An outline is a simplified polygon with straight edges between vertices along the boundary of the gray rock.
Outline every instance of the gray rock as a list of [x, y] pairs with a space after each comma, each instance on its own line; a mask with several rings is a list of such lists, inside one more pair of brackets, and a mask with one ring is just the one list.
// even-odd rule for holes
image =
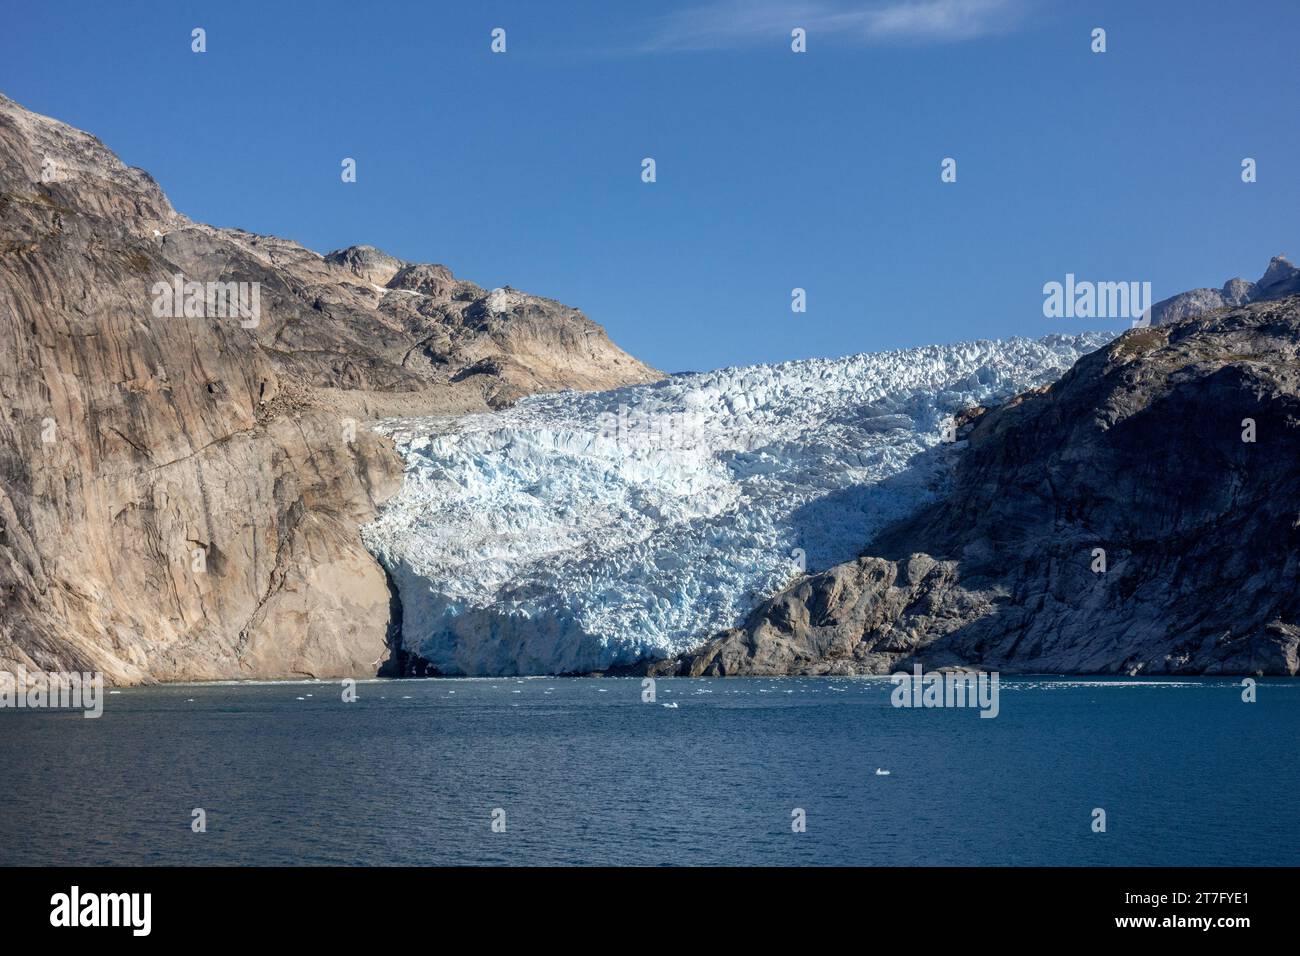
[[367, 245], [358, 245], [328, 253], [324, 257], [325, 261], [347, 270], [364, 281], [375, 285], [384, 286], [407, 264], [383, 251]]
[[1274, 256], [1260, 281], [1254, 283], [1238, 278], [1230, 279], [1221, 289], [1199, 288], [1173, 296], [1154, 304], [1151, 310], [1151, 325], [1167, 324], [1221, 308], [1238, 306], [1253, 302], [1282, 298], [1300, 292], [1300, 271], [1283, 256]]
[[[968, 446], [955, 454], [952, 487], [936, 504], [881, 534], [857, 560], [804, 576], [756, 610], [743, 627], [718, 635], [693, 654], [651, 666], [653, 672], [697, 675], [886, 673], [918, 662], [929, 668], [964, 666], [1023, 673], [1297, 674], [1300, 640], [1300, 295], [1127, 333], [1079, 362], [1058, 383], [975, 417], [967, 435]], [[1094, 549], [1105, 549], [1106, 571], [1096, 572]], [[1254, 421], [1255, 442], [1243, 441], [1246, 418]]]

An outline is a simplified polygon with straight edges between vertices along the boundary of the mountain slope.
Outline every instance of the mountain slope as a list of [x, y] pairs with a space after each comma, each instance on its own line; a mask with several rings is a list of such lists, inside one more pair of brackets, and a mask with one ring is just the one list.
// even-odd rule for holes
[[[0, 667], [102, 670], [110, 680], [373, 675], [387, 656], [390, 594], [382, 571], [359, 541], [357, 529], [400, 484], [402, 465], [389, 444], [362, 424], [379, 416], [487, 410], [536, 391], [613, 387], [660, 377], [612, 345], [599, 326], [560, 303], [506, 289], [488, 291], [456, 278], [443, 266], [406, 263], [365, 246], [321, 256], [290, 241], [196, 223], [177, 213], [148, 174], [124, 165], [95, 138], [0, 97], [0, 503]], [[212, 292], [174, 302], [159, 292], [180, 280], [249, 291], [244, 312], [231, 312]]]
[[968, 430], [951, 491], [936, 503], [876, 536], [857, 559], [802, 578], [757, 609], [747, 622], [655, 670], [693, 674], [882, 673], [901, 667], [966, 665], [1013, 672], [1297, 674], [1300, 612], [1300, 295], [1127, 333], [1081, 361], [1051, 388], [1025, 395], [977, 418]]

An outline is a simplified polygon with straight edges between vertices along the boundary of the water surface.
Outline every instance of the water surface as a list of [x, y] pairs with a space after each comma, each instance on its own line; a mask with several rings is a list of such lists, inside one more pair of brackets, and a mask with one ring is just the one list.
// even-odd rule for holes
[[[1300, 682], [1260, 680], [1257, 703], [1245, 704], [1235, 680], [1144, 681], [1060, 678], [1003, 679], [999, 717], [981, 720], [976, 710], [909, 710], [890, 707], [887, 680], [822, 678], [658, 680], [656, 703], [642, 703], [641, 680], [540, 678], [362, 682], [357, 703], [344, 704], [339, 683], [188, 685], [125, 689], [106, 698], [104, 717], [93, 721], [67, 711], [0, 711], [0, 761], [5, 781], [0, 821], [0, 864], [1061, 864], [1300, 864], [1300, 830], [1293, 804], [1300, 789]], [[208, 832], [191, 833], [191, 810], [206, 810]], [[1106, 809], [1107, 833], [1091, 832], [1092, 809]], [[791, 832], [794, 809], [806, 812], [807, 832]], [[493, 810], [505, 810], [505, 833], [492, 832]]]

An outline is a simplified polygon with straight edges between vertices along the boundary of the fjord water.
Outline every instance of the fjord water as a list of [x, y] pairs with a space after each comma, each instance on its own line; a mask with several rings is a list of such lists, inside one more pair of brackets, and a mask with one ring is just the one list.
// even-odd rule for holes
[[[998, 717], [986, 720], [974, 709], [903, 710], [891, 706], [886, 679], [660, 679], [655, 703], [643, 703], [640, 679], [487, 679], [362, 682], [356, 703], [342, 703], [339, 683], [245, 684], [128, 688], [109, 697], [99, 720], [64, 711], [0, 711], [0, 762], [6, 782], [0, 821], [0, 864], [486, 864], [1245, 865], [1300, 864], [1300, 828], [1292, 806], [1300, 785], [1300, 682], [1261, 679], [1256, 703], [1243, 703], [1239, 680], [1004, 678]], [[207, 833], [191, 833], [192, 809], [206, 810]], [[1091, 832], [1094, 807], [1107, 811], [1107, 832]], [[793, 809], [806, 811], [806, 833], [791, 832]], [[505, 810], [505, 833], [491, 829], [495, 808]]]

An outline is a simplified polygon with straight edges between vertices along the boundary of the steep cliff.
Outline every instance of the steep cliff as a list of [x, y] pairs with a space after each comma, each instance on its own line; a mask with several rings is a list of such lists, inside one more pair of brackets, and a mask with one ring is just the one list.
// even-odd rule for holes
[[955, 474], [943, 498], [876, 536], [859, 558], [801, 578], [756, 610], [743, 626], [718, 635], [697, 651], [652, 667], [656, 673], [715, 674], [883, 673], [918, 662], [929, 668], [962, 665], [1013, 672], [1297, 674], [1300, 639], [1300, 295], [1129, 332], [1079, 362], [1058, 382], [987, 411], [975, 410], [950, 454]]
[[557, 302], [506, 289], [488, 291], [454, 277], [445, 266], [407, 263], [365, 246], [321, 256], [291, 241], [196, 223], [177, 213], [148, 174], [124, 165], [98, 139], [0, 98], [0, 668], [102, 670], [110, 680], [373, 675], [388, 657], [389, 595], [383, 572], [362, 546], [356, 530], [400, 484], [403, 463], [364, 422], [383, 416], [487, 410], [540, 390], [608, 388], [660, 377], [613, 345], [598, 325]]

